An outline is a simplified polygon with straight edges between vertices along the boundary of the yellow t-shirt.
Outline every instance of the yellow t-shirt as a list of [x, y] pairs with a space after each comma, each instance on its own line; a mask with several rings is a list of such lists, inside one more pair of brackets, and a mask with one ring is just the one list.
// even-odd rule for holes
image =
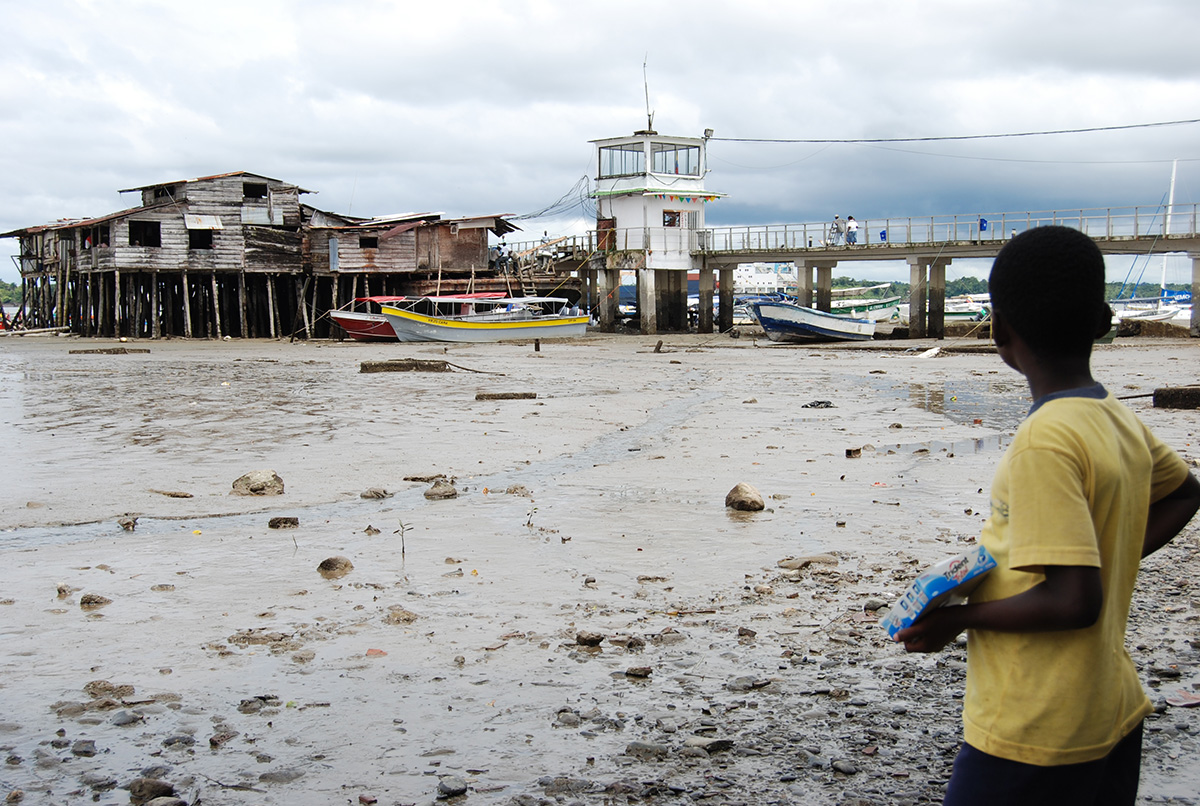
[[971, 630], [968, 642], [968, 668], [963, 717], [965, 742], [993, 756], [1041, 766], [1072, 764], [1102, 758], [1152, 710], [1124, 644], [1130, 602], [1139, 567], [1149, 504], [1178, 488], [1189, 472], [1181, 457], [1151, 434], [1132, 412], [1097, 385], [1044, 397], [1021, 425], [997, 469], [991, 492], [991, 514], [980, 537], [998, 565], [970, 595], [970, 602], [997, 600], [1019, 594], [1042, 582], [1044, 565], [1100, 567], [1104, 601], [1098, 622], [1086, 629], [1029, 633]]

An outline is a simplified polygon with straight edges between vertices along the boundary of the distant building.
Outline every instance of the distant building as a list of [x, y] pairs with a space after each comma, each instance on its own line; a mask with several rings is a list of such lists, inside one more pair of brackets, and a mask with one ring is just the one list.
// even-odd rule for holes
[[328, 213], [300, 202], [301, 195], [313, 192], [257, 173], [235, 172], [126, 189], [141, 194], [140, 206], [96, 218], [68, 219], [0, 234], [20, 239], [19, 262], [24, 294], [23, 317], [28, 327], [65, 327], [83, 335], [251, 337], [337, 334], [323, 313], [361, 295], [450, 293], [465, 290], [504, 290], [504, 280], [488, 270], [488, 231], [500, 236], [518, 229], [501, 215], [445, 219], [438, 212], [367, 219]]

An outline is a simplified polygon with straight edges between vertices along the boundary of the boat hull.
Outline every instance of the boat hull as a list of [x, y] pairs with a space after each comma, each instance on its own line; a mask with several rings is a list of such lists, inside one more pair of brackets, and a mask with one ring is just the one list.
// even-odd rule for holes
[[330, 318], [343, 329], [352, 339], [360, 341], [397, 341], [397, 335], [384, 315], [346, 311], [329, 311]]
[[382, 309], [396, 337], [401, 341], [413, 342], [430, 341], [469, 343], [481, 343], [538, 338], [556, 338], [584, 336], [590, 319], [586, 316], [552, 315], [542, 316], [506, 317], [496, 314], [472, 317], [434, 317], [386, 306]]
[[779, 302], [755, 302], [750, 304], [750, 310], [771, 341], [790, 342], [849, 340], [871, 340], [875, 331], [875, 321], [847, 318], [805, 307]]

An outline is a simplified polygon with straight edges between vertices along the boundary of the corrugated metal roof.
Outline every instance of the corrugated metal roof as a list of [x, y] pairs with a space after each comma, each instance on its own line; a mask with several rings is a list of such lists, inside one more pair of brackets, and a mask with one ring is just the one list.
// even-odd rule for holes
[[119, 218], [130, 216], [145, 211], [157, 210], [175, 203], [170, 200], [149, 205], [141, 206], [109, 214], [101, 217], [80, 219], [63, 219], [53, 223], [24, 228], [5, 233], [0, 233], [0, 237], [13, 237], [51, 230], [59, 230], [93, 226]]

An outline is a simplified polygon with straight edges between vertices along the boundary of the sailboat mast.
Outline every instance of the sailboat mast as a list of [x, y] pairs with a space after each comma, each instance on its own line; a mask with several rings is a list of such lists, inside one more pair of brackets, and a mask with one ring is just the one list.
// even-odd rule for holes
[[[1164, 223], [1164, 237], [1169, 235], [1170, 226], [1173, 210], [1176, 180], [1177, 164], [1177, 158], [1172, 162], [1172, 169], [1167, 208]], [[1167, 255], [1164, 251], [1162, 261], [1160, 287], [1160, 297], [1157, 305], [1161, 309], [1164, 304], [1163, 299], [1166, 291], [1165, 287], [1166, 277]]]

